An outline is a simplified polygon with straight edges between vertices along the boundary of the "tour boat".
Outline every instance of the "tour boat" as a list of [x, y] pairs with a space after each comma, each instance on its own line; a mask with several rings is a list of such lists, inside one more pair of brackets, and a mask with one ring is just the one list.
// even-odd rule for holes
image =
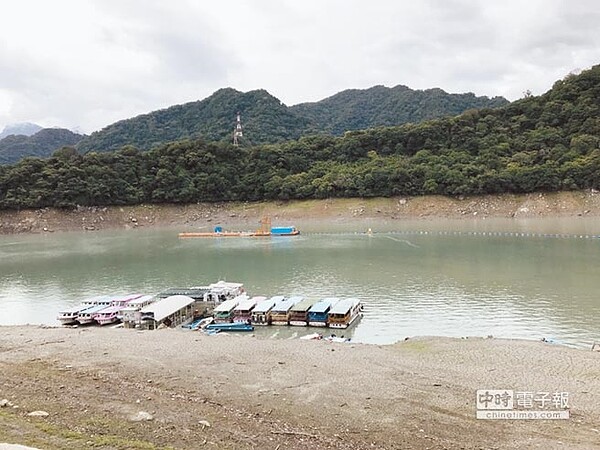
[[362, 306], [359, 299], [354, 298], [342, 299], [330, 309], [328, 315], [328, 326], [331, 328], [347, 328], [359, 318], [361, 317]]
[[256, 307], [257, 303], [266, 299], [266, 297], [262, 296], [255, 296], [242, 301], [234, 308], [233, 315], [233, 323], [239, 322], [250, 323], [252, 315], [252, 310]]
[[213, 309], [214, 318], [216, 323], [228, 323], [232, 322], [233, 318], [233, 314], [234, 310], [239, 303], [243, 301], [248, 299], [248, 297], [245, 293], [232, 299], [227, 300], [221, 303]]
[[268, 299], [262, 301], [257, 304], [252, 311], [251, 323], [254, 325], [262, 326], [271, 325], [271, 313], [273, 308], [276, 304], [281, 302], [285, 300], [285, 296], [275, 296]]
[[305, 299], [293, 305], [290, 311], [289, 320], [289, 324], [292, 326], [308, 326], [308, 313], [311, 307], [316, 303], [317, 299]]
[[103, 310], [111, 307], [106, 305], [95, 305], [87, 308], [79, 312], [77, 318], [77, 322], [82, 325], [91, 323], [95, 321], [94, 316]]
[[210, 331], [215, 331], [215, 330], [219, 331], [242, 332], [246, 332], [255, 330], [253, 326], [246, 323], [239, 322], [235, 323], [214, 323], [208, 324], [205, 328], [205, 330]]
[[77, 324], [78, 320], [77, 319], [81, 312], [93, 306], [103, 305], [105, 307], [110, 306], [111, 296], [96, 296], [82, 301], [80, 305], [68, 308], [65, 309], [59, 312], [57, 319], [63, 325]]
[[135, 322], [141, 320], [141, 314], [139, 312], [142, 308], [150, 304], [157, 299], [156, 297], [151, 295], [143, 295], [139, 297], [134, 299], [133, 299], [126, 304], [124, 308], [120, 310], [117, 314], [117, 318], [123, 322]]
[[140, 294], [132, 294], [130, 295], [122, 296], [114, 298], [111, 302], [109, 306], [93, 316], [93, 319], [101, 325], [105, 325], [113, 323], [119, 321], [119, 315], [122, 310], [127, 306], [129, 302], [143, 296]]
[[293, 296], [278, 303], [272, 308], [271, 313], [271, 325], [288, 325], [290, 318], [290, 312], [292, 307], [303, 300], [303, 297], [299, 296]]
[[205, 287], [206, 292], [203, 297], [204, 301], [219, 303], [232, 299], [244, 293], [243, 283], [228, 282], [221, 280]]
[[326, 327], [328, 319], [328, 314], [332, 306], [339, 302], [339, 298], [326, 298], [316, 303], [309, 309], [308, 314], [308, 325], [318, 327]]

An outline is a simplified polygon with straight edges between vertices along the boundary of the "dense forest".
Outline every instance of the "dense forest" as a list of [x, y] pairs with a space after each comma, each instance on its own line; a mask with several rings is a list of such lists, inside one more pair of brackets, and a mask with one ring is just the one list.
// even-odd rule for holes
[[117, 150], [126, 145], [133, 145], [142, 150], [149, 150], [164, 144], [185, 139], [202, 139], [206, 141], [231, 141], [236, 112], [241, 112], [245, 133], [244, 142], [246, 146], [290, 141], [310, 134], [341, 134], [346, 131], [363, 129], [376, 126], [397, 125], [458, 114], [469, 109], [500, 106], [509, 102], [503, 98], [476, 97], [472, 94], [449, 94], [440, 89], [417, 91], [401, 86], [391, 89], [381, 86], [370, 89], [344, 91], [322, 101], [289, 107], [263, 89], [243, 93], [230, 88], [220, 90], [204, 100], [179, 105], [115, 123], [83, 139], [76, 147], [80, 152]]
[[24, 155], [31, 156], [46, 157], [52, 154], [56, 150], [64, 146], [72, 146], [78, 143], [84, 136], [66, 129], [52, 128], [40, 129], [40, 130], [29, 136], [22, 134], [15, 134], [9, 135], [0, 140], [0, 164], [9, 164], [14, 163], [21, 159]]
[[73, 148], [63, 148], [48, 159], [27, 158], [12, 166], [0, 166], [0, 208], [72, 207], [79, 205], [109, 205], [172, 202], [323, 198], [435, 194], [460, 195], [600, 188], [600, 65], [591, 69], [556, 82], [552, 89], [542, 96], [528, 97], [500, 108], [468, 111], [462, 115], [415, 124], [349, 132], [340, 137], [317, 135], [285, 143], [246, 147], [234, 147], [226, 143], [191, 140], [172, 143], [147, 152], [131, 146], [109, 153], [90, 152], [82, 156]]

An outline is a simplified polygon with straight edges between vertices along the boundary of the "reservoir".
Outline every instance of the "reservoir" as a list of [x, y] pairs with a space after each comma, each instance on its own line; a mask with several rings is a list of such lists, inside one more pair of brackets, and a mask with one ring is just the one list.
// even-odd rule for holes
[[[585, 348], [600, 340], [600, 223], [592, 218], [530, 220], [440, 220], [388, 223], [296, 224], [303, 234], [294, 237], [193, 239], [177, 239], [178, 229], [125, 230], [98, 232], [0, 236], [0, 325], [33, 324], [59, 325], [55, 319], [58, 311], [95, 295], [137, 293], [154, 294], [168, 288], [206, 285], [219, 280], [243, 282], [250, 295], [303, 295], [307, 297], [359, 297], [364, 305], [364, 318], [344, 334], [355, 341], [376, 344], [390, 344], [408, 337], [428, 335], [460, 337], [487, 336], [530, 339], [550, 339], [558, 343]], [[255, 331], [259, 338], [292, 338], [315, 330], [302, 328], [270, 327]]]

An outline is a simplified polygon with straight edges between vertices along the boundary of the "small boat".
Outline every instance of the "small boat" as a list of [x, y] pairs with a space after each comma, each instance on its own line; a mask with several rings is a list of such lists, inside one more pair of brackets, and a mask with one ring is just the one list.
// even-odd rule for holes
[[290, 318], [290, 312], [293, 306], [298, 303], [302, 301], [304, 298], [300, 296], [293, 296], [278, 303], [272, 308], [271, 313], [271, 325], [288, 325]]
[[220, 323], [231, 323], [233, 319], [233, 314], [234, 310], [240, 302], [248, 299], [248, 297], [245, 293], [232, 299], [227, 300], [217, 306], [213, 311], [215, 322]]
[[220, 331], [241, 332], [247, 332], [255, 330], [252, 325], [245, 323], [238, 322], [236, 323], [216, 323], [208, 324], [204, 329], [210, 331], [216, 330]]
[[308, 314], [308, 325], [316, 327], [326, 327], [328, 320], [328, 314], [332, 306], [339, 302], [339, 298], [326, 298], [316, 303], [309, 309]]
[[330, 309], [328, 315], [328, 326], [331, 328], [347, 328], [358, 319], [361, 317], [362, 306], [359, 299], [354, 298], [342, 299]]
[[266, 326], [271, 324], [271, 313], [274, 306], [279, 303], [285, 300], [285, 296], [274, 296], [269, 299], [259, 302], [252, 311], [251, 324], [259, 326]]
[[252, 315], [252, 310], [256, 307], [257, 303], [266, 299], [266, 297], [262, 296], [255, 296], [253, 297], [242, 301], [234, 308], [233, 315], [233, 322], [240, 322], [247, 323], [251, 321]]
[[310, 309], [317, 301], [316, 299], [305, 299], [292, 306], [289, 317], [289, 324], [292, 326], [308, 326], [308, 313]]
[[57, 320], [61, 322], [62, 325], [69, 325], [77, 323], [77, 318], [81, 312], [81, 311], [90, 307], [89, 305], [84, 305], [82, 304], [80, 305], [65, 309], [60, 311], [58, 315]]
[[103, 310], [111, 307], [106, 305], [93, 305], [79, 312], [76, 320], [80, 324], [89, 324], [95, 322], [94, 316]]
[[115, 298], [111, 301], [110, 306], [104, 309], [98, 313], [93, 316], [93, 319], [101, 325], [105, 325], [109, 324], [114, 323], [120, 320], [119, 317], [120, 312], [127, 306], [129, 302], [143, 296], [140, 294], [133, 294]]

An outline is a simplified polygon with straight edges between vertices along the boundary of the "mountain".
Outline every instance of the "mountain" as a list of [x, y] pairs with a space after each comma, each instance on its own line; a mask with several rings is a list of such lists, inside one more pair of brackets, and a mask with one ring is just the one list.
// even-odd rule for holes
[[0, 140], [10, 135], [19, 135], [30, 136], [36, 133], [42, 129], [42, 127], [36, 124], [30, 123], [24, 122], [26, 123], [19, 123], [7, 125], [0, 134]]
[[318, 102], [298, 104], [289, 109], [296, 114], [318, 124], [321, 131], [336, 135], [340, 135], [349, 130], [358, 130], [382, 126], [393, 126], [411, 122], [415, 123], [445, 116], [457, 115], [470, 109], [496, 108], [509, 103], [504, 97], [476, 97], [473, 93], [459, 94], [450, 94], [438, 88], [425, 90], [414, 90], [402, 85], [391, 88], [378, 86], [363, 90], [346, 90]]
[[256, 90], [243, 93], [231, 88], [219, 90], [204, 100], [174, 106], [114, 123], [82, 140], [77, 147], [80, 152], [117, 150], [126, 145], [133, 145], [141, 149], [146, 150], [166, 143], [180, 140], [201, 138], [207, 141], [231, 140], [236, 118], [236, 112], [240, 112], [247, 137], [245, 142], [253, 144], [284, 141], [298, 138], [309, 126], [308, 119], [296, 116], [284, 104], [264, 90]]
[[244, 139], [247, 144], [257, 144], [274, 143], [296, 139], [303, 135], [325, 133], [339, 135], [346, 131], [386, 125], [398, 125], [408, 122], [416, 122], [432, 118], [458, 114], [468, 109], [495, 107], [509, 103], [505, 98], [476, 97], [472, 94], [449, 94], [440, 89], [416, 91], [403, 86], [392, 88], [378, 86], [365, 90], [347, 90], [316, 103], [306, 103], [289, 107], [263, 89], [245, 93], [229, 88], [219, 90], [206, 99], [175, 106], [117, 122], [83, 139], [77, 147], [80, 152], [117, 150], [126, 145], [133, 145], [144, 151], [172, 141], [201, 138], [207, 141], [231, 140], [236, 112], [241, 113], [244, 130]]
[[74, 133], [67, 129], [53, 128], [42, 129], [31, 136], [21, 135], [23, 134], [16, 135], [12, 134], [0, 140], [0, 164], [11, 164], [16, 162], [24, 157], [30, 156], [41, 157], [48, 157], [56, 150], [65, 146], [73, 146], [83, 138], [83, 135]]

